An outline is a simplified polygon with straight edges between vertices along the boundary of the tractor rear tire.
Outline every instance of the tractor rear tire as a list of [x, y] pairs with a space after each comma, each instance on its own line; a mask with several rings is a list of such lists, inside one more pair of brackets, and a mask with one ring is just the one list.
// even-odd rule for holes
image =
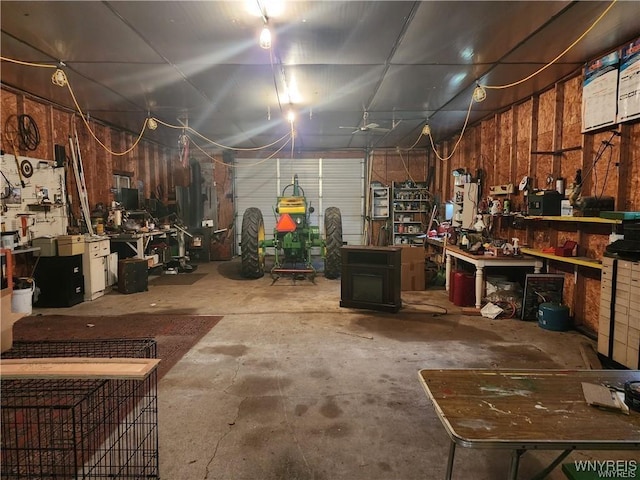
[[343, 244], [342, 233], [342, 223], [340, 210], [336, 207], [328, 207], [325, 211], [324, 219], [325, 237], [325, 257], [324, 276], [329, 279], [335, 279], [339, 277], [341, 272], [341, 248]]
[[262, 214], [259, 208], [251, 207], [244, 212], [242, 223], [241, 238], [241, 275], [246, 278], [260, 278], [264, 276], [264, 248], [260, 244], [264, 239], [264, 223]]

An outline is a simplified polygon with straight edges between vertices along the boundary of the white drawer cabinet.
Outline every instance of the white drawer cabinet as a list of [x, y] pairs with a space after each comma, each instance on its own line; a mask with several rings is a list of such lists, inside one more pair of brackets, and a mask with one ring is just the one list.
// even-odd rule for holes
[[640, 363], [640, 262], [635, 262], [604, 257], [602, 267], [601, 296], [598, 335], [598, 352], [620, 364], [632, 369], [639, 369]]
[[104, 295], [107, 286], [108, 268], [108, 258], [110, 254], [110, 240], [97, 237], [91, 238], [85, 240], [85, 247], [83, 255], [83, 267], [85, 287], [85, 301], [90, 301]]

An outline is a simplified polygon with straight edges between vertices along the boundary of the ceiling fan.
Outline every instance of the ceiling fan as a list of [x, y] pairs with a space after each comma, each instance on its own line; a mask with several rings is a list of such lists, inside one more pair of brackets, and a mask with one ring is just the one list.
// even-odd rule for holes
[[378, 123], [368, 123], [368, 112], [364, 110], [363, 116], [362, 125], [357, 127], [341, 126], [338, 128], [343, 129], [350, 129], [354, 131], [350, 132], [353, 134], [361, 132], [371, 132], [386, 133], [391, 131], [393, 129], [381, 127]]

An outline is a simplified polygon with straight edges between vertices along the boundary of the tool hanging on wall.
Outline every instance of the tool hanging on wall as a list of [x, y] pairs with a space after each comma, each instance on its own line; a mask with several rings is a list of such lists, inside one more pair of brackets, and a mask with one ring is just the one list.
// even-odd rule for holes
[[18, 130], [13, 120], [14, 116], [16, 118], [18, 117], [14, 115], [9, 117], [5, 123], [4, 128], [4, 136], [5, 140], [12, 148], [13, 154], [14, 156], [20, 182], [22, 188], [25, 188], [26, 184], [25, 184], [20, 163], [18, 156], [18, 149], [16, 145], [18, 138]]
[[20, 213], [16, 215], [20, 220], [21, 228], [21, 235], [22, 237], [26, 237], [28, 232], [29, 224], [29, 217], [33, 215], [32, 214]]
[[22, 170], [18, 156], [18, 151], [13, 140], [5, 136], [5, 137], [12, 147], [18, 174], [20, 182], [22, 188], [26, 188], [26, 184], [23, 177]]
[[83, 171], [77, 131], [74, 131], [75, 141], [70, 135], [69, 140], [71, 150], [73, 170], [80, 202], [80, 209], [87, 229], [90, 235], [94, 234], [90, 215], [90, 211]]
[[20, 144], [20, 148], [31, 151], [35, 151], [40, 143], [40, 136], [36, 121], [29, 115], [23, 114], [17, 116], [18, 124], [18, 129]]

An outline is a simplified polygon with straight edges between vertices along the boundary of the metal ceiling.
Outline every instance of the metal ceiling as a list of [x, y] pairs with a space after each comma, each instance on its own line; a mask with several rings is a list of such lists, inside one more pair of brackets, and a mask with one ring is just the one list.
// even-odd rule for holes
[[[461, 130], [475, 84], [498, 85], [520, 80], [549, 62], [580, 36], [610, 4], [597, 1], [336, 1], [278, 0], [284, 7], [280, 14], [269, 0], [230, 1], [0, 1], [2, 56], [29, 62], [56, 64], [61, 61], [81, 108], [93, 117], [138, 133], [148, 113], [174, 126], [183, 120], [206, 137], [234, 148], [253, 148], [271, 143], [289, 132], [286, 114], [291, 107], [296, 113], [295, 148], [301, 151], [406, 147], [414, 144], [427, 120], [436, 139], [446, 138]], [[549, 86], [580, 68], [586, 62], [640, 35], [640, 2], [618, 0], [610, 11], [578, 45], [532, 80], [513, 88], [489, 91], [485, 102], [474, 104], [469, 121], [473, 122]], [[73, 109], [69, 90], [52, 85], [52, 70], [2, 62], [1, 82]], [[274, 35], [272, 50], [261, 49], [257, 41], [264, 19], [247, 11], [261, 8]], [[146, 134], [173, 146], [179, 131], [162, 127]], [[392, 131], [354, 131], [340, 126], [362, 126], [365, 109], [371, 121]], [[417, 146], [425, 146], [428, 140], [423, 137]], [[298, 96], [287, 95], [297, 86]]]

